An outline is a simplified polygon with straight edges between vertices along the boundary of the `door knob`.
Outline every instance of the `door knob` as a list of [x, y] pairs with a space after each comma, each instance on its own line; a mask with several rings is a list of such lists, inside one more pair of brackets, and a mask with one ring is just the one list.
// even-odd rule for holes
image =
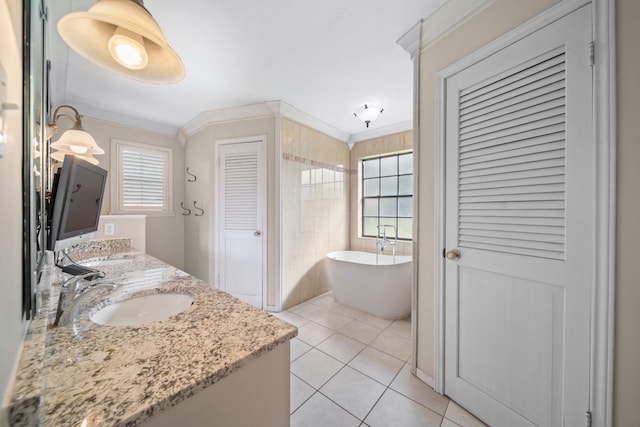
[[451, 249], [453, 250], [449, 250], [446, 254], [446, 258], [449, 260], [456, 260], [460, 259], [461, 255], [461, 253], [459, 249]]
[[256, 231], [252, 234], [255, 234], [253, 235], [257, 237], [261, 236], [261, 232], [260, 231]]

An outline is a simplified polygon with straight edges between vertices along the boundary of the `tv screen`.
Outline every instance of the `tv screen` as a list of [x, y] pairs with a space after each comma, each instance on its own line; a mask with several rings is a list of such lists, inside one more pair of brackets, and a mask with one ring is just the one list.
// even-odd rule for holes
[[69, 247], [94, 237], [97, 230], [101, 207], [107, 175], [107, 171], [84, 160], [67, 155], [64, 160], [57, 179], [57, 185], [52, 196], [53, 205], [49, 238], [49, 249], [56, 251]]

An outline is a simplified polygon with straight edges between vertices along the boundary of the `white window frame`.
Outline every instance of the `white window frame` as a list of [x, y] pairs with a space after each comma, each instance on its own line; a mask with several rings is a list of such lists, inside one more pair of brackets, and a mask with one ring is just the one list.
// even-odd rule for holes
[[[173, 208], [173, 150], [169, 148], [123, 140], [111, 139], [111, 176], [110, 180], [111, 188], [111, 214], [144, 214], [152, 216], [172, 216], [175, 214]], [[122, 168], [122, 158], [121, 154], [124, 149], [133, 150], [139, 152], [159, 155], [165, 158], [165, 167], [163, 175], [164, 179], [164, 193], [163, 198], [164, 200], [162, 208], [136, 207], [123, 207], [122, 190], [123, 181], [121, 172]]]
[[[358, 237], [364, 239], [376, 239], [376, 236], [365, 235], [364, 214], [364, 202], [366, 198], [375, 198], [382, 199], [386, 197], [394, 197], [398, 198], [407, 197], [411, 197], [414, 204], [416, 200], [415, 182], [411, 195], [401, 195], [398, 193], [388, 196], [365, 197], [363, 185], [364, 181], [364, 161], [379, 159], [386, 157], [399, 156], [409, 154], [413, 155], [413, 171], [411, 174], [412, 180], [414, 180], [416, 159], [412, 148], [408, 150], [395, 151], [384, 153], [371, 155], [360, 158], [358, 162], [358, 199], [359, 203], [358, 210]], [[411, 238], [398, 238], [399, 241], [411, 243], [415, 237], [414, 231], [412, 226], [412, 233]], [[409, 218], [407, 217], [400, 217], [396, 212], [396, 225], [398, 219]], [[414, 211], [411, 218], [414, 224], [416, 220]], [[409, 174], [398, 174], [396, 176], [405, 176]], [[386, 218], [378, 216], [378, 220]]]

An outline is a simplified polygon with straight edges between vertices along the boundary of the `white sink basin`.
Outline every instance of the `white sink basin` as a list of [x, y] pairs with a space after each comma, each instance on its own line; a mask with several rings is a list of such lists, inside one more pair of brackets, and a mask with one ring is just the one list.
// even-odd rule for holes
[[93, 268], [95, 267], [116, 265], [128, 262], [129, 260], [124, 258], [120, 258], [118, 259], [113, 259], [97, 260], [86, 262], [80, 262], [80, 264], [84, 266]]
[[177, 314], [190, 307], [193, 302], [194, 298], [189, 295], [173, 293], [161, 293], [132, 298], [106, 306], [93, 314], [90, 318], [93, 322], [101, 325], [112, 326], [135, 326], [155, 321], [162, 320]]

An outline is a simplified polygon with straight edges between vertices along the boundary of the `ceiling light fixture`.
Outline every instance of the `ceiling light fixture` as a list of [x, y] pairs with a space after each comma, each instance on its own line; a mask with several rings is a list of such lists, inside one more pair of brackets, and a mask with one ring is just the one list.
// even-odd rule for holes
[[62, 17], [58, 23], [58, 31], [65, 42], [74, 50], [82, 56], [100, 66], [138, 80], [154, 83], [174, 83], [184, 79], [185, 69], [180, 58], [168, 44], [158, 24], [144, 6], [143, 0], [100, 0], [86, 12], [74, 12]]
[[[78, 112], [74, 107], [67, 105], [61, 105], [54, 110], [53, 118], [53, 122], [48, 125], [57, 133], [58, 129], [57, 125], [58, 121], [61, 117], [66, 117], [74, 122], [72, 128], [64, 132], [58, 140], [51, 144], [51, 148], [57, 150], [51, 153], [51, 158], [58, 161], [63, 161], [65, 154], [73, 155], [96, 165], [100, 162], [92, 156], [106, 153], [97, 144], [92, 136], [82, 128], [81, 117]], [[64, 108], [72, 110], [73, 115], [59, 111]]]
[[368, 129], [370, 123], [374, 121], [384, 110], [383, 108], [377, 105], [369, 104], [364, 104], [364, 107], [361, 107], [358, 111], [354, 112], [354, 116], [363, 121]]

